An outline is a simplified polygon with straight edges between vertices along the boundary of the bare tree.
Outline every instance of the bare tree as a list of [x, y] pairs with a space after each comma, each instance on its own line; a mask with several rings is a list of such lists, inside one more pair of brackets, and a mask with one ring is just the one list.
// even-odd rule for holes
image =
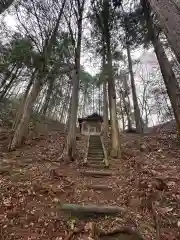
[[[164, 32], [179, 62], [180, 62], [180, 10], [177, 4], [174, 0], [148, 0], [152, 9], [155, 14], [156, 12], [157, 17]], [[146, 1], [143, 0], [145, 4]]]
[[[27, 131], [28, 127], [29, 120], [31, 115], [33, 106], [42, 87], [45, 81], [46, 77], [45, 73], [47, 72], [47, 62], [51, 55], [53, 46], [56, 40], [57, 35], [64, 8], [66, 1], [66, 0], [63, 1], [61, 8], [55, 21], [53, 26], [48, 33], [46, 32], [46, 35], [43, 35], [44, 32], [41, 27], [42, 27], [39, 16], [37, 15], [37, 11], [36, 7], [40, 8], [39, 7], [39, 5], [35, 5], [35, 4], [34, 0], [32, 2], [32, 13], [34, 16], [36, 20], [39, 27], [39, 33], [42, 37], [41, 36], [40, 41], [37, 37], [37, 39], [31, 37], [33, 42], [36, 43], [40, 42], [40, 46], [42, 46], [42, 52], [40, 49], [40, 62], [38, 66], [36, 68], [35, 81], [34, 79], [33, 85], [30, 92], [27, 97], [24, 103], [22, 114], [20, 121], [15, 130], [12, 140], [10, 144], [9, 149], [12, 150], [17, 146], [19, 146], [22, 142]], [[29, 32], [28, 31], [27, 27], [25, 26], [23, 22], [21, 22], [22, 26], [24, 27], [25, 31]], [[27, 10], [27, 6], [26, 4], [25, 10]], [[36, 44], [37, 49], [38, 48], [38, 44]], [[20, 19], [18, 15], [19, 21]], [[32, 24], [31, 27], [33, 27]]]
[[[75, 158], [76, 146], [76, 129], [77, 115], [79, 99], [79, 92], [80, 70], [80, 64], [81, 50], [82, 36], [82, 32], [83, 16], [84, 12], [85, 0], [71, 0], [70, 3], [69, 7], [72, 11], [69, 12], [70, 15], [68, 19], [66, 16], [66, 20], [69, 28], [72, 43], [74, 47], [74, 60], [75, 68], [72, 72], [72, 80], [73, 82], [71, 108], [70, 119], [68, 131], [67, 144], [67, 150], [68, 156], [70, 160], [74, 160]], [[72, 24], [74, 24], [74, 22], [72, 22], [72, 17], [74, 21], [74, 16], [75, 18], [75, 23], [77, 27], [77, 38], [75, 38], [75, 35], [73, 31]]]
[[7, 9], [13, 4], [14, 0], [1, 0], [0, 3], [0, 15], [2, 13]]
[[180, 88], [172, 67], [167, 57], [163, 47], [158, 36], [155, 25], [153, 25], [153, 21], [149, 11], [148, 5], [144, 2], [143, 3], [143, 7], [147, 24], [147, 26], [150, 38], [154, 47], [155, 51], [160, 67], [166, 88], [173, 110], [176, 121], [178, 134], [180, 131]]

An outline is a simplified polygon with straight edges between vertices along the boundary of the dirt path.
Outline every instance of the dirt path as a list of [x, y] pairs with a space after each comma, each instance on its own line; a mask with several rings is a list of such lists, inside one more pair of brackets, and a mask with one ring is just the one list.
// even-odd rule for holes
[[[52, 162], [57, 160], [63, 146], [65, 136], [54, 132], [44, 139], [38, 139], [28, 143], [23, 148], [12, 153], [1, 153], [0, 176], [1, 189], [0, 204], [0, 239], [4, 240], [25, 239], [32, 239], [53, 240], [64, 239], [73, 226], [83, 226], [88, 222], [95, 222], [99, 228], [107, 230], [122, 226], [128, 226], [138, 230], [145, 239], [157, 239], [157, 232], [163, 240], [180, 239], [180, 189], [179, 185], [180, 163], [180, 148], [173, 136], [163, 135], [141, 136], [128, 134], [122, 137], [124, 151], [122, 159], [111, 160], [110, 170], [114, 175], [101, 178], [92, 178], [81, 174], [79, 172], [88, 168], [82, 165], [86, 143], [83, 137], [78, 141], [78, 150], [77, 161], [71, 164]], [[81, 219], [64, 214], [60, 209], [61, 203], [90, 204], [118, 206], [127, 209], [126, 213], [115, 217], [107, 216], [96, 218]], [[95, 189], [88, 189], [86, 184], [101, 185], [107, 185], [113, 188], [103, 191]]]

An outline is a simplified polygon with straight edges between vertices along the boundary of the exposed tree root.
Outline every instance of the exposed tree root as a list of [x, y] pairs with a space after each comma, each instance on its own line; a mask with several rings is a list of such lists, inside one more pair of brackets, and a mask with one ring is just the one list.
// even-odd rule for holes
[[108, 236], [112, 236], [118, 234], [127, 234], [132, 236], [133, 238], [133, 240], [144, 240], [144, 238], [136, 231], [129, 227], [124, 227], [116, 228], [110, 231], [106, 231], [98, 229], [95, 223], [89, 223], [83, 228], [76, 229], [72, 231], [68, 234], [64, 240], [70, 240], [76, 235], [84, 232], [85, 233], [89, 232], [88, 233], [90, 239], [99, 239], [99, 237]]
[[110, 236], [118, 234], [122, 234], [120, 233], [125, 234], [132, 235], [134, 238], [134, 240], [144, 240], [142, 236], [136, 231], [129, 227], [119, 227], [121, 228], [116, 228], [110, 231], [102, 231], [101, 229], [99, 236]]
[[80, 233], [84, 231], [84, 228], [77, 228], [79, 229], [75, 229], [68, 234], [65, 238], [64, 240], [71, 240], [73, 236]]

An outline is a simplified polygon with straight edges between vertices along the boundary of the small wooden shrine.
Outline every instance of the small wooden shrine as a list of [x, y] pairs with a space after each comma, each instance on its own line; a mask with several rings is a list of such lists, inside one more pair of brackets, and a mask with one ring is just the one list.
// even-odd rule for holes
[[92, 113], [94, 114], [88, 116], [84, 118], [78, 118], [79, 125], [80, 129], [80, 132], [85, 135], [100, 135], [102, 129], [103, 117], [100, 115], [96, 113]]

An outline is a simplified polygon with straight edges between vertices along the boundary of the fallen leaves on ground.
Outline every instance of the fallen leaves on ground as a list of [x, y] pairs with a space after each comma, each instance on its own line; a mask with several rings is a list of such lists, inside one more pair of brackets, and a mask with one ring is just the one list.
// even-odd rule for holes
[[[82, 176], [78, 170], [84, 168], [82, 164], [85, 155], [87, 143], [85, 137], [79, 135], [77, 143], [77, 152], [76, 161], [72, 163], [68, 163], [64, 161], [60, 162], [56, 161], [62, 153], [62, 149], [66, 138], [65, 134], [53, 132], [46, 136], [29, 140], [26, 143], [22, 148], [10, 153], [1, 153], [0, 174], [1, 193], [0, 200], [0, 237], [2, 240], [27, 239], [35, 239], [50, 240], [65, 239], [72, 228], [85, 226], [88, 221], [75, 219], [63, 214], [59, 209], [60, 204], [64, 202], [69, 203], [73, 203], [113, 205], [124, 207], [127, 209], [127, 213], [117, 217], [111, 217], [107, 216], [91, 220], [96, 223], [98, 228], [108, 231], [116, 227], [123, 226], [127, 226], [139, 231], [145, 239], [157, 239], [157, 225], [159, 225], [160, 236], [162, 240], [180, 239], [180, 156], [180, 149], [179, 144], [171, 134], [160, 133], [149, 134], [142, 136], [135, 134], [123, 134], [121, 141], [123, 145], [123, 159], [112, 159], [110, 168], [113, 173], [110, 177], [94, 179]], [[86, 190], [85, 184], [92, 184], [101, 185], [105, 183], [112, 186], [113, 190], [104, 191]]]

